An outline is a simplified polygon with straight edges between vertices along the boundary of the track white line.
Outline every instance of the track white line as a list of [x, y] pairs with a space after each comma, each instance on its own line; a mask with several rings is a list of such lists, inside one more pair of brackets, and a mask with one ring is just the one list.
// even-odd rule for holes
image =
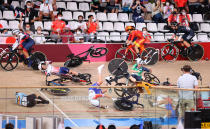
[[68, 117], [55, 103], [50, 99], [42, 92], [38, 89], [37, 89], [39, 93], [43, 96], [56, 108], [63, 116], [67, 118], [67, 120], [69, 120], [74, 126], [79, 127], [74, 121], [73, 123], [73, 120]]

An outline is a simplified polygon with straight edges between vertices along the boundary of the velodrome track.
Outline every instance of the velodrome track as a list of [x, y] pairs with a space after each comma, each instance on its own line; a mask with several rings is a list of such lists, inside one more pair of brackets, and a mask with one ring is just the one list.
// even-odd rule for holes
[[[99, 121], [99, 118], [113, 118], [111, 119], [120, 118], [158, 118], [166, 114], [166, 110], [162, 108], [151, 107], [146, 99], [142, 99], [142, 103], [146, 106], [144, 109], [136, 107], [133, 111], [129, 112], [125, 112], [117, 111], [113, 106], [112, 100], [106, 99], [101, 99], [101, 102], [109, 106], [109, 109], [99, 109], [91, 106], [87, 100], [88, 92], [88, 88], [71, 88], [71, 93], [67, 96], [55, 96], [51, 95], [46, 92], [40, 92], [38, 88], [34, 89], [29, 88], [21, 89], [17, 86], [45, 86], [45, 75], [39, 71], [34, 71], [19, 63], [19, 66], [13, 71], [7, 72], [0, 68], [0, 86], [6, 87], [14, 86], [18, 87], [13, 89], [9, 88], [4, 88], [0, 90], [0, 109], [0, 114], [18, 115], [19, 119], [23, 119], [27, 116], [56, 116], [65, 117], [65, 114], [70, 119], [89, 119]], [[159, 61], [155, 66], [147, 66], [152, 69], [152, 73], [157, 76], [160, 80], [162, 82], [166, 81], [167, 76], [169, 78], [171, 83], [176, 84], [177, 79], [182, 73], [180, 69], [183, 65], [187, 64], [191, 65], [196, 72], [200, 72], [203, 78], [203, 86], [206, 86], [210, 84], [210, 61], [200, 61], [196, 62], [184, 61], [177, 61], [173, 63], [167, 63], [163, 61]], [[15, 104], [15, 91], [23, 92], [29, 94], [34, 93], [50, 99], [52, 103], [48, 105], [38, 105], [32, 108], [28, 108], [19, 106]], [[84, 73], [90, 73], [92, 76], [92, 82], [95, 82], [97, 79], [97, 66], [103, 63], [106, 65], [103, 72], [103, 77], [110, 75], [107, 68], [108, 62], [98, 62], [96, 63], [83, 63], [81, 66], [71, 69], [77, 72]], [[168, 95], [172, 97], [177, 97], [176, 91], [162, 90], [153, 90], [152, 95], [157, 97], [157, 95], [162, 94]], [[73, 86], [80, 86], [86, 84], [80, 84], [71, 82], [66, 85]], [[63, 66], [63, 63], [53, 63], [53, 65], [58, 66]], [[113, 97], [117, 97], [114, 92], [107, 94]], [[96, 121], [95, 124], [90, 124], [91, 127], [97, 125]], [[131, 123], [128, 123], [130, 127]], [[129, 66], [131, 69], [132, 65]]]

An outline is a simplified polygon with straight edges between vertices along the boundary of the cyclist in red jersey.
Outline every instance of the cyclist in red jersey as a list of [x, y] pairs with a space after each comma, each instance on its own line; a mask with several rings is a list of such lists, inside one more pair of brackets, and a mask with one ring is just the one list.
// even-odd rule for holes
[[145, 48], [144, 49], [144, 44], [143, 44], [145, 41], [146, 40], [143, 35], [143, 32], [138, 30], [135, 30], [135, 27], [131, 26], [127, 26], [125, 29], [125, 30], [129, 35], [129, 36], [126, 42], [128, 44], [134, 43], [135, 45], [135, 49], [137, 53], [137, 56], [140, 57], [140, 52], [138, 48], [143, 51]]

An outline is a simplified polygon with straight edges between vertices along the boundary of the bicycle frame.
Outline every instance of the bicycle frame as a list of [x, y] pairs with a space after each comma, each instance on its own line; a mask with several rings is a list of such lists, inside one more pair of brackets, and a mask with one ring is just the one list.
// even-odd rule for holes
[[[76, 55], [74, 56], [79, 56], [79, 58], [81, 54], [82, 55], [86, 53], [86, 55], [84, 56], [83, 57], [86, 57], [89, 55], [92, 50], [94, 46], [91, 46], [88, 50], [83, 52]], [[82, 57], [81, 57], [81, 58], [82, 58]]]
[[126, 55], [129, 49], [133, 54], [137, 55], [137, 52], [132, 48], [136, 45], [128, 45], [126, 49], [125, 53]]

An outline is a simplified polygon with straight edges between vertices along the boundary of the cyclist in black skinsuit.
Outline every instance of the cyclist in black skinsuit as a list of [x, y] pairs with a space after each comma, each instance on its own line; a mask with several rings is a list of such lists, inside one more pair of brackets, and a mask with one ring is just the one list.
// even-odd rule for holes
[[[183, 47], [180, 48], [181, 50], [182, 53], [184, 51], [184, 47], [185, 45], [188, 49], [188, 52], [189, 54], [192, 53], [193, 50], [191, 45], [191, 41], [192, 39], [195, 35], [194, 31], [189, 27], [185, 26], [178, 26], [180, 25], [176, 22], [172, 22], [171, 24], [171, 28], [175, 31], [173, 32], [174, 34], [172, 37], [172, 39], [175, 38], [174, 41], [175, 41], [179, 40], [183, 42], [182, 45]], [[179, 33], [183, 33], [185, 34], [181, 37], [179, 37]]]

